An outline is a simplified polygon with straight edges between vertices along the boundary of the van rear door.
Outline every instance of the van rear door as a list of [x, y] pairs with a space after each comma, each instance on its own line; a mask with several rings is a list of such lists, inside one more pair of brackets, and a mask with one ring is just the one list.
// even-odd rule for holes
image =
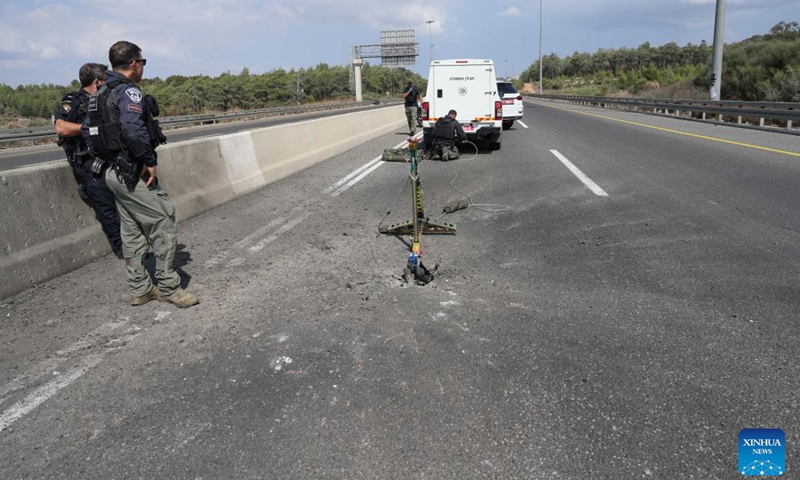
[[470, 141], [481, 140], [488, 140], [492, 149], [500, 149], [500, 135], [502, 131], [502, 106], [498, 92], [493, 60], [487, 59], [465, 59], [432, 61], [426, 95], [423, 105], [428, 106], [428, 119], [423, 119], [423, 130], [426, 136], [426, 146], [436, 120], [446, 115], [451, 108], [457, 111], [457, 119], [462, 125]]

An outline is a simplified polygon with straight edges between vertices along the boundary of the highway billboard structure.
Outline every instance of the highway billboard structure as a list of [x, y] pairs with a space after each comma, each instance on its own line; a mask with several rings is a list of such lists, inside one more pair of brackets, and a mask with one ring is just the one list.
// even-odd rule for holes
[[419, 54], [419, 45], [416, 41], [414, 30], [381, 31], [381, 43], [377, 45], [357, 45], [349, 48], [350, 81], [350, 89], [356, 91], [356, 97], [359, 102], [360, 92], [360, 69], [364, 59], [371, 58], [380, 58], [382, 66], [390, 68], [415, 65], [416, 59]]

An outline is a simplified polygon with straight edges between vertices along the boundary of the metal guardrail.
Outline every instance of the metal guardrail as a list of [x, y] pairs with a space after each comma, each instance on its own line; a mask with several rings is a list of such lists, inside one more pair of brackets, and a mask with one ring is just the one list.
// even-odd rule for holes
[[[238, 112], [232, 112], [216, 114], [190, 115], [166, 117], [158, 117], [159, 122], [162, 127], [172, 127], [190, 124], [205, 124], [245, 117], [290, 115], [316, 111], [330, 110], [363, 106], [374, 105], [376, 101], [363, 101], [359, 102], [345, 102], [302, 105], [270, 108]], [[55, 138], [54, 127], [50, 126], [19, 129], [0, 129], [0, 143], [41, 139], [50, 137]], [[387, 102], [383, 105], [388, 105], [395, 102]]]
[[[566, 95], [529, 95], [533, 98], [586, 105], [629, 110], [644, 110], [651, 113], [692, 120], [730, 124], [747, 128], [766, 129], [800, 135], [800, 131], [792, 125], [800, 126], [800, 103], [784, 102], [752, 102], [675, 99], [656, 99], [593, 97]], [[785, 122], [786, 128], [776, 129], [766, 125], [766, 121]], [[757, 123], [753, 124], [747, 122], [748, 119], [757, 119]]]

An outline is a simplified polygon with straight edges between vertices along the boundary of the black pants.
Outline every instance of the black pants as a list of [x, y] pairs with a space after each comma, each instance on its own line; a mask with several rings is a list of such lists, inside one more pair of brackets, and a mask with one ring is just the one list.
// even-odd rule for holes
[[96, 217], [114, 253], [121, 252], [120, 222], [114, 195], [105, 182], [104, 171], [99, 174], [92, 173], [89, 168], [91, 161], [84, 163], [76, 163], [73, 168], [76, 179], [83, 184], [90, 205], [93, 209]]

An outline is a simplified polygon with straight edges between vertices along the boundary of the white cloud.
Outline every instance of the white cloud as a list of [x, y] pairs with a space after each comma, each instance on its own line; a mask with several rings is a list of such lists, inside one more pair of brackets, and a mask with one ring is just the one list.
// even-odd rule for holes
[[519, 9], [515, 7], [511, 7], [506, 10], [500, 13], [501, 16], [510, 16], [521, 17], [525, 14]]
[[58, 49], [52, 46], [43, 46], [39, 51], [38, 58], [45, 60], [49, 60], [59, 58], [63, 57], [62, 56]]
[[[91, 61], [107, 63], [108, 48], [115, 40], [128, 40], [140, 45], [149, 61], [145, 76], [216, 74], [226, 71], [237, 72], [247, 65], [255, 74], [275, 68], [310, 67], [322, 62], [337, 66], [346, 63], [348, 46], [380, 43], [380, 31], [413, 29], [421, 49], [417, 65], [427, 60], [429, 42], [434, 44], [436, 56], [462, 57], [469, 54], [489, 58], [511, 41], [525, 46], [538, 44], [538, 2], [534, 0], [494, 0], [486, 2], [447, 0], [402, 0], [396, 3], [359, 0], [138, 0], [131, 8], [103, 0], [0, 0], [0, 62], [22, 62], [38, 72], [24, 74], [4, 69], [0, 82], [69, 82], [80, 64]], [[562, 56], [578, 51], [635, 46], [647, 41], [656, 46], [673, 40], [680, 45], [712, 38], [715, 0], [549, 0], [543, 2], [545, 53], [554, 52]], [[728, 0], [726, 39], [734, 40], [765, 32], [776, 22], [797, 20], [800, 0]], [[489, 39], [474, 32], [485, 31], [486, 18], [501, 16], [527, 25], [502, 37]], [[525, 68], [534, 60], [528, 49], [522, 48], [509, 57], [509, 67]], [[76, 29], [74, 19], [80, 19]]]

